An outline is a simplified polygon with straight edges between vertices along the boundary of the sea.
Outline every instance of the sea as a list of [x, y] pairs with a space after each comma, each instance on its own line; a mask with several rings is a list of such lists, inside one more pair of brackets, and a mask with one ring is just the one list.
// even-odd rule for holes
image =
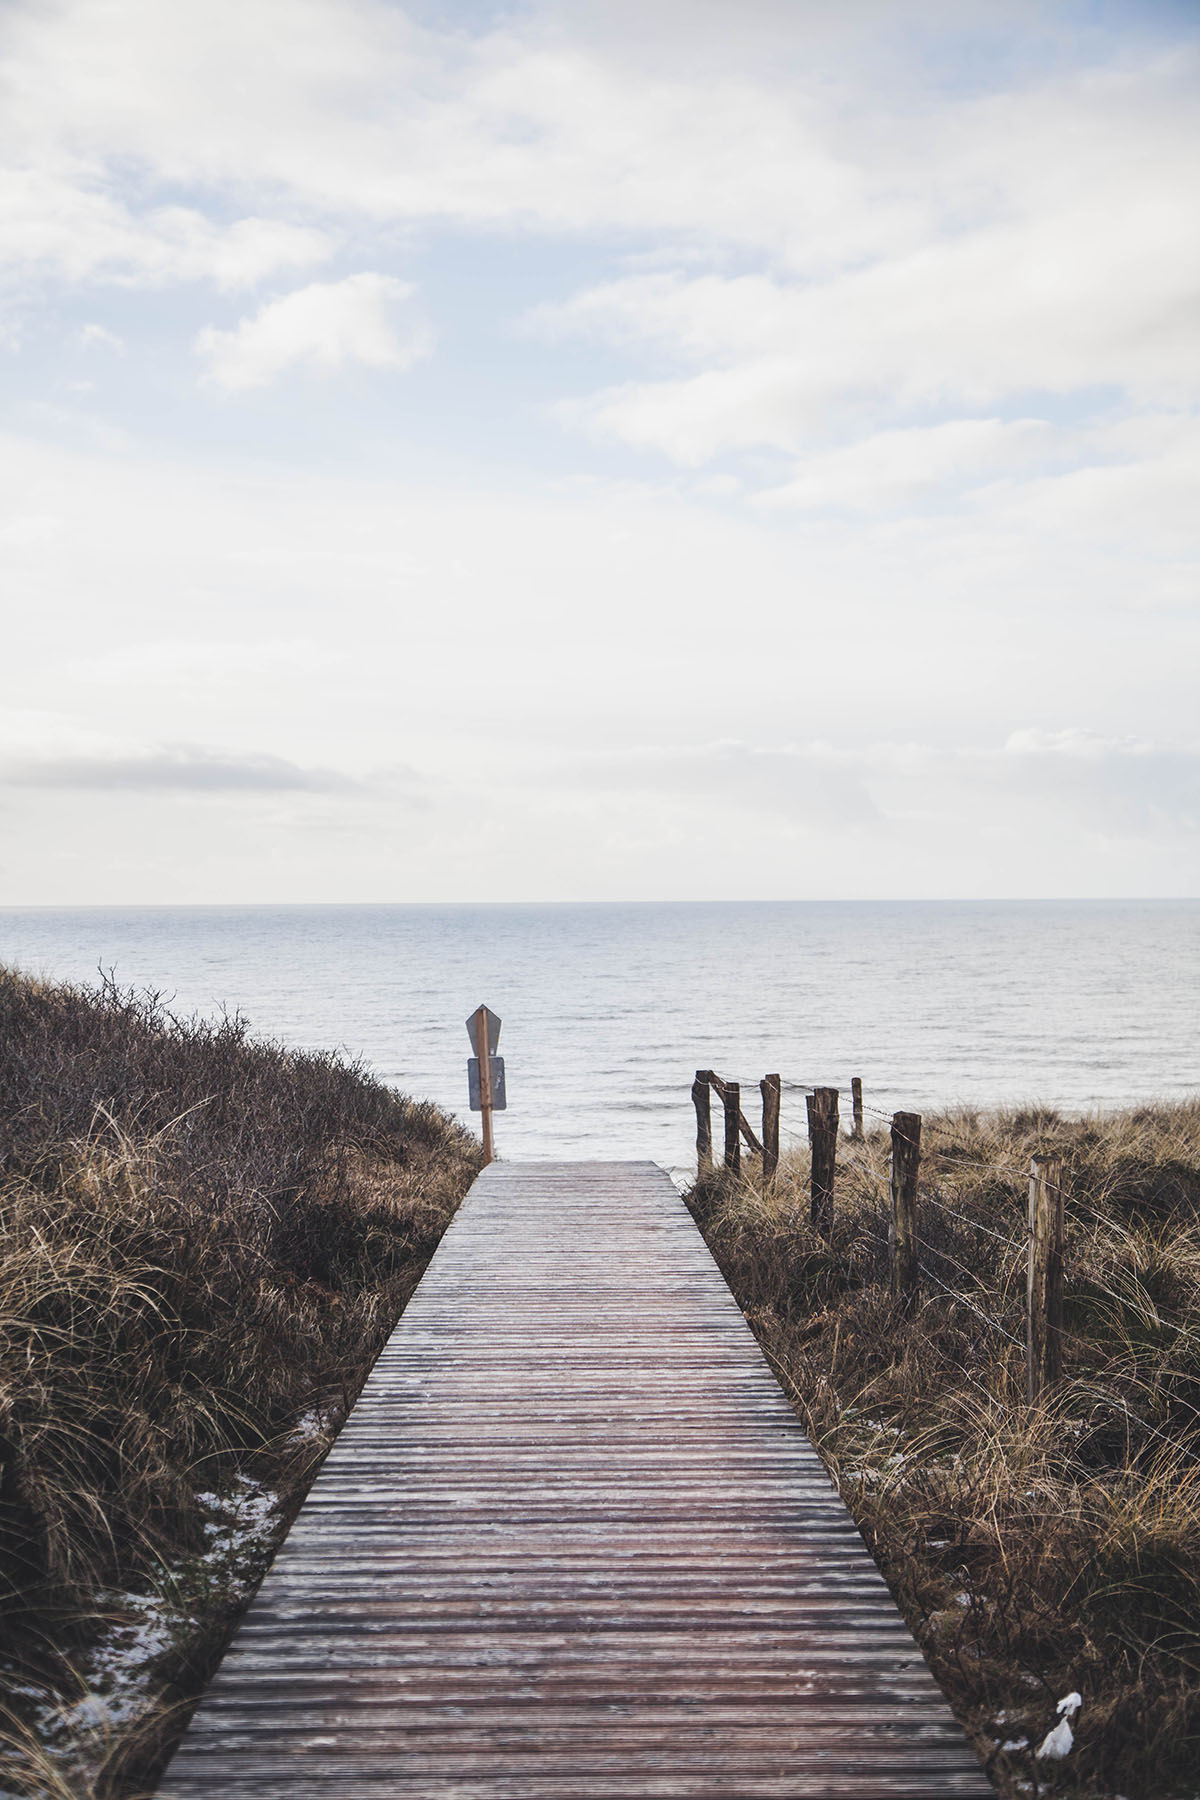
[[110, 973], [122, 987], [154, 990], [177, 1015], [241, 1013], [255, 1036], [303, 1048], [339, 1050], [406, 1094], [431, 1099], [468, 1122], [466, 1017], [482, 1002], [500, 1017], [508, 1109], [496, 1119], [497, 1152], [506, 1158], [652, 1158], [683, 1179], [696, 1164], [690, 1087], [697, 1067], [743, 1083], [743, 1108], [753, 1123], [763, 1074], [783, 1077], [783, 1141], [803, 1138], [806, 1087], [836, 1086], [848, 1112], [851, 1077], [862, 1078], [869, 1122], [895, 1111], [1047, 1103], [1073, 1114], [1200, 1091], [1200, 900], [1132, 901], [983, 901], [133, 907], [0, 909], [0, 962], [42, 975], [84, 983]]

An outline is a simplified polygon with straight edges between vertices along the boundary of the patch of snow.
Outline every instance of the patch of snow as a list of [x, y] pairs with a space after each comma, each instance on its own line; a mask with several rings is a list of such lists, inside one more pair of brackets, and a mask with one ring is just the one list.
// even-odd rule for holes
[[1029, 1747], [1029, 1739], [1026, 1737], [1004, 1740], [1000, 1745], [1001, 1750], [1005, 1752], [1012, 1752], [1024, 1750]]
[[197, 1494], [198, 1503], [212, 1516], [205, 1522], [204, 1530], [210, 1544], [200, 1557], [200, 1564], [209, 1572], [240, 1563], [248, 1551], [260, 1557], [266, 1552], [277, 1530], [278, 1494], [250, 1476], [239, 1476], [230, 1492]]
[[[98, 1628], [94, 1641], [75, 1660], [75, 1673], [83, 1690], [82, 1698], [69, 1701], [40, 1689], [24, 1688], [25, 1697], [38, 1701], [31, 1719], [35, 1736], [69, 1781], [88, 1785], [107, 1756], [114, 1738], [158, 1705], [162, 1684], [160, 1666], [164, 1655], [196, 1629], [199, 1597], [215, 1591], [234, 1601], [244, 1598], [259, 1575], [279, 1531], [279, 1495], [251, 1477], [239, 1475], [227, 1493], [210, 1492], [196, 1496], [205, 1513], [206, 1549], [174, 1569], [164, 1571], [163, 1591], [154, 1595], [105, 1589], [96, 1598]], [[18, 1800], [1, 1787], [0, 1800]]]
[[98, 1597], [103, 1611], [120, 1614], [120, 1618], [107, 1626], [104, 1634], [88, 1653], [81, 1671], [87, 1679], [102, 1687], [111, 1679], [128, 1679], [130, 1675], [161, 1657], [173, 1641], [178, 1622], [173, 1609], [161, 1596], [106, 1592]]
[[286, 1441], [289, 1446], [297, 1445], [311, 1438], [323, 1434], [328, 1428], [328, 1422], [319, 1409], [313, 1408], [304, 1414], [293, 1427]]
[[[38, 1700], [44, 1698], [44, 1689], [11, 1679], [3, 1678], [3, 1690], [6, 1697], [11, 1695]], [[0, 1800], [4, 1800], [4, 1796], [0, 1794]]]

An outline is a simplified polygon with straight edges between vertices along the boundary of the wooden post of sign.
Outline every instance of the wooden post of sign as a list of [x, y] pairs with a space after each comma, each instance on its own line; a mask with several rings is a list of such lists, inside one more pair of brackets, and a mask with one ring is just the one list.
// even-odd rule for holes
[[1064, 1212], [1060, 1157], [1040, 1154], [1032, 1159], [1029, 1194], [1029, 1230], [1027, 1292], [1027, 1393], [1031, 1403], [1062, 1374]]
[[811, 1215], [813, 1226], [827, 1238], [832, 1234], [834, 1210], [834, 1185], [838, 1123], [838, 1090], [834, 1088], [818, 1088], [806, 1097], [811, 1159]]
[[711, 1091], [706, 1070], [697, 1070], [691, 1093], [696, 1112], [697, 1173], [699, 1177], [712, 1169]]
[[483, 1154], [485, 1166], [494, 1160], [493, 1114], [493, 1096], [491, 1076], [491, 1061], [487, 1028], [487, 1008], [481, 1005], [475, 1015], [475, 1040], [479, 1067]]
[[776, 1175], [779, 1157], [781, 1094], [781, 1078], [779, 1074], [767, 1074], [759, 1084], [762, 1097], [762, 1172], [764, 1192], [768, 1191]]
[[739, 1084], [726, 1082], [722, 1086], [721, 1093], [724, 1115], [724, 1165], [736, 1174], [740, 1171], [740, 1133], [741, 1117]]
[[854, 1076], [851, 1081], [852, 1105], [853, 1121], [851, 1134], [853, 1139], [861, 1141], [864, 1135], [863, 1124], [863, 1097], [862, 1082], [860, 1077]]
[[891, 1129], [891, 1217], [889, 1227], [890, 1284], [892, 1296], [908, 1311], [915, 1303], [919, 1280], [919, 1258], [917, 1228], [917, 1196], [920, 1155], [921, 1115], [899, 1111], [893, 1117]]

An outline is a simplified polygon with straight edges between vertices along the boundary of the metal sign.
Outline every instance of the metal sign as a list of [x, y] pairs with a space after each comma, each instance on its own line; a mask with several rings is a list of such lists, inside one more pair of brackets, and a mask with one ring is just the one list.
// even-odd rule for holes
[[[506, 1111], [505, 1070], [503, 1057], [493, 1056], [488, 1059], [491, 1082], [491, 1106], [493, 1110]], [[480, 1062], [476, 1056], [468, 1060], [469, 1105], [470, 1111], [483, 1111], [480, 1076]]]
[[481, 1112], [483, 1153], [485, 1165], [494, 1159], [492, 1115], [495, 1110], [506, 1110], [506, 1102], [503, 1059], [496, 1054], [501, 1024], [500, 1018], [482, 1004], [466, 1021], [468, 1036], [476, 1053], [468, 1062], [469, 1109]]
[[481, 1013], [486, 1021], [487, 1047], [488, 1052], [493, 1058], [496, 1054], [501, 1025], [501, 1020], [485, 1006], [481, 1006], [466, 1021], [466, 1027], [471, 1045], [477, 1057], [481, 1054], [481, 1047], [477, 1040], [477, 1023]]

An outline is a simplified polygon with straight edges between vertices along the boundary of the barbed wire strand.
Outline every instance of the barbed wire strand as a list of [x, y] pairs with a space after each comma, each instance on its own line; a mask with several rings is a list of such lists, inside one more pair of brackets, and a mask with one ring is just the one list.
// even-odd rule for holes
[[[972, 1300], [947, 1284], [923, 1263], [921, 1273], [948, 1297], [964, 1307], [1023, 1354], [1027, 1346], [996, 1319], [974, 1304]], [[988, 1235], [1010, 1250], [1020, 1250], [1020, 1234], [1008, 1237], [950, 1205], [940, 1194], [926, 1188], [919, 1196], [971, 1229]], [[1122, 1404], [1120, 1411], [1127, 1430], [1132, 1428], [1165, 1444], [1173, 1453], [1200, 1465], [1200, 1456]], [[1052, 1192], [1057, 1190], [1072, 1208], [1089, 1214], [1099, 1225], [1110, 1228], [1118, 1224], [1060, 1183], [1047, 1183]], [[862, 1111], [892, 1126], [893, 1134], [919, 1149], [920, 1141], [894, 1129], [894, 1115], [862, 1101]], [[1077, 1346], [1094, 1359], [1100, 1346], [1063, 1327], [1057, 1328], [1060, 1341]], [[780, 1082], [781, 1091], [811, 1093], [816, 1087], [841, 1085], [822, 1081], [799, 1081], [789, 1078]], [[952, 1255], [925, 1242], [921, 1252], [940, 1258], [971, 1278], [973, 1272]], [[1028, 1178], [1024, 1170], [1012, 1169], [993, 1163], [989, 1172], [1012, 1183], [1022, 1183]], [[953, 1138], [952, 1131], [922, 1116], [922, 1139], [931, 1131], [943, 1138]], [[958, 1372], [990, 1401], [996, 1397], [963, 1367]], [[979, 1156], [963, 1148], [956, 1159], [980, 1166]], [[886, 1232], [868, 1230], [867, 1234], [879, 1247], [888, 1244]], [[787, 1135], [793, 1145], [807, 1141], [807, 1135], [788, 1130]], [[753, 1088], [758, 1082], [730, 1082], [725, 1084]], [[944, 1157], [950, 1154], [943, 1148], [936, 1153]]]
[[918, 1200], [930, 1202], [943, 1212], [960, 1221], [970, 1229], [987, 1235], [1011, 1250], [1019, 1250], [1021, 1246], [1021, 1234], [1007, 1235], [975, 1219], [950, 1204], [936, 1191], [928, 1189], [918, 1189]]
[[978, 1318], [1024, 1352], [1024, 1344], [995, 1319], [981, 1310], [968, 1297], [949, 1287], [931, 1270], [925, 1269], [923, 1273], [949, 1296], [965, 1306]]

